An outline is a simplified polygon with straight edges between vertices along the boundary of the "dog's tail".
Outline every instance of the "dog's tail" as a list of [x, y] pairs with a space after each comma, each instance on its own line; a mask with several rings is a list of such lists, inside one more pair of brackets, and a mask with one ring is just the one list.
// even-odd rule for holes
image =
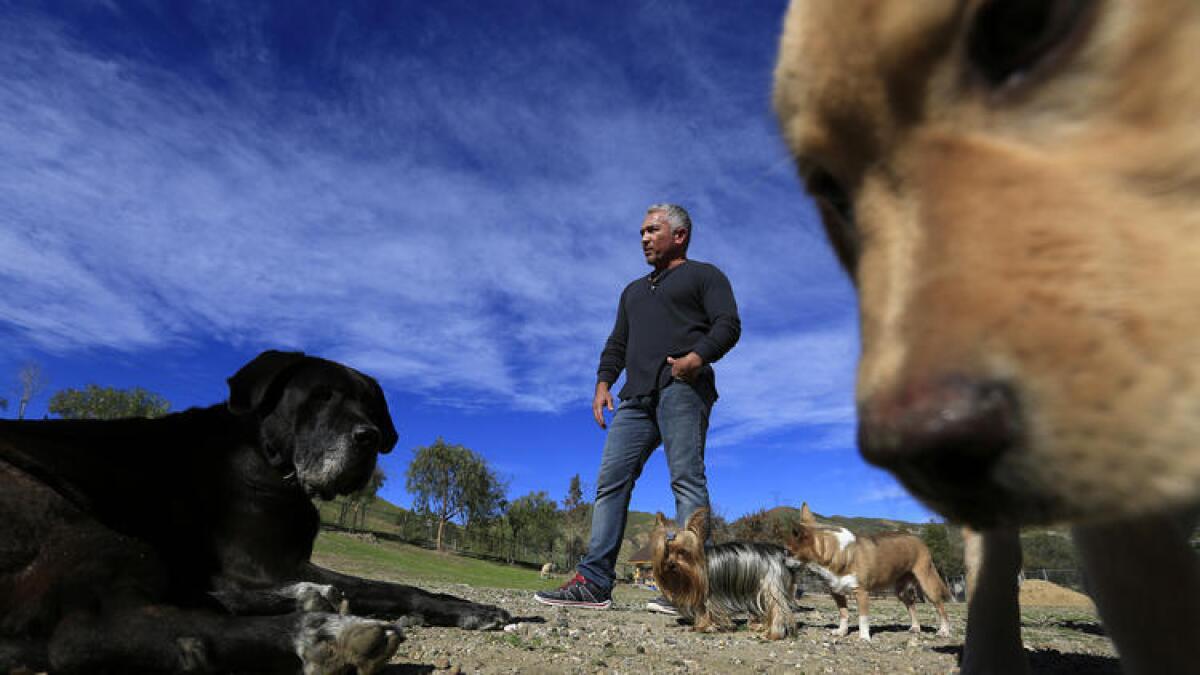
[[944, 603], [951, 598], [950, 590], [933, 562], [931, 557], [927, 552], [913, 569], [913, 576], [915, 576], [921, 592], [925, 596], [926, 600], [937, 603]]

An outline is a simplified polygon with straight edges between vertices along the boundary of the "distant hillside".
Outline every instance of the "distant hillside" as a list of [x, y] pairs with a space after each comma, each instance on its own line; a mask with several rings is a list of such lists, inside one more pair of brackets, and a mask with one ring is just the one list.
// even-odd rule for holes
[[[887, 519], [861, 517], [829, 516], [814, 514], [819, 522], [844, 527], [860, 534], [872, 534], [882, 532], [900, 530], [920, 534], [924, 525]], [[766, 519], [766, 526], [778, 532], [787, 532], [792, 522], [799, 520], [800, 509], [795, 507], [781, 506], [753, 514], [748, 514], [728, 524], [726, 531], [716, 531], [714, 538], [719, 542], [739, 538], [733, 534], [750, 519], [761, 518]], [[647, 512], [630, 511], [624, 538], [618, 560], [623, 562], [649, 542], [649, 538], [654, 526], [655, 515]]]
[[[1078, 565], [1067, 529], [1060, 527], [1023, 528], [1021, 535], [1024, 563], [1027, 568], [1074, 569]], [[714, 532], [714, 539], [719, 542], [741, 539], [754, 539], [781, 542], [793, 523], [799, 519], [799, 507], [780, 506], [743, 516]], [[432, 538], [435, 530], [425, 525], [425, 519], [378, 496], [370, 506], [359, 526], [366, 530], [400, 535], [404, 539]], [[858, 534], [873, 534], [890, 531], [905, 531], [920, 535], [928, 525], [884, 518], [851, 517], [816, 513], [817, 522], [844, 527]], [[622, 564], [647, 544], [654, 525], [655, 514], [646, 512], [630, 511], [626, 531], [618, 559]], [[324, 523], [338, 524], [342, 508], [342, 500], [328, 502], [315, 501]], [[962, 545], [957, 526], [948, 528], [953, 550], [960, 551]], [[561, 542], [554, 548], [562, 552]]]
[[[923, 530], [924, 524], [920, 524], [890, 519], [862, 517], [832, 516], [826, 516], [814, 511], [814, 515], [819, 523], [840, 526], [860, 534], [874, 534], [882, 532], [903, 531], [918, 534]], [[799, 520], [800, 508], [785, 506], [779, 506], [765, 512], [766, 517], [770, 520], [786, 524]], [[752, 517], [756, 514], [749, 514], [730, 525], [735, 525], [741, 520]]]

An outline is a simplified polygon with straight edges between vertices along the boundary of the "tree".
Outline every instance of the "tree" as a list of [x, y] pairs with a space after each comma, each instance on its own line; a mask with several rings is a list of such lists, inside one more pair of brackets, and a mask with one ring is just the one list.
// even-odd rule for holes
[[567, 494], [563, 501], [562, 508], [562, 515], [566, 554], [569, 561], [574, 561], [581, 557], [585, 547], [585, 540], [590, 529], [591, 513], [591, 504], [584, 499], [584, 493], [579, 474], [575, 474], [570, 481]]
[[56, 392], [49, 401], [49, 411], [65, 419], [110, 419], [136, 417], [161, 417], [169, 411], [171, 403], [163, 397], [138, 386], [127, 390], [90, 384], [81, 390], [68, 388]]
[[1047, 531], [1036, 531], [1021, 534], [1021, 542], [1025, 569], [1045, 568], [1058, 570], [1067, 569], [1078, 569], [1079, 563], [1074, 548], [1068, 537], [1063, 534]]
[[716, 544], [733, 541], [732, 527], [723, 513], [716, 505], [712, 505], [710, 514], [709, 527], [710, 539]]
[[781, 534], [773, 522], [768, 511], [764, 509], [744, 515], [728, 527], [734, 539], [742, 541], [778, 542]]
[[374, 502], [377, 493], [386, 480], [386, 475], [383, 469], [377, 465], [367, 483], [360, 489], [347, 495], [341, 505], [338, 522], [342, 526], [352, 530], [365, 529], [365, 519], [368, 506]]
[[558, 538], [560, 525], [557, 505], [543, 490], [527, 494], [512, 501], [508, 506], [506, 516], [513, 535], [514, 549], [518, 540], [538, 550], [547, 550], [553, 548], [553, 542]]
[[931, 520], [922, 530], [921, 538], [930, 551], [934, 564], [943, 577], [950, 578], [961, 576], [965, 572], [961, 547], [955, 547], [951, 541], [948, 529], [945, 524]]
[[443, 537], [447, 523], [455, 519], [465, 524], [494, 515], [504, 494], [504, 486], [482, 457], [464, 446], [447, 444], [441, 437], [431, 445], [414, 448], [414, 456], [406, 472], [406, 488], [415, 496], [414, 505], [420, 510], [438, 518], [437, 550], [444, 550]]
[[583, 497], [582, 484], [579, 473], [572, 476], [569, 483], [568, 492], [563, 502], [563, 511], [569, 511], [586, 503]]
[[[44, 389], [47, 383], [46, 379], [39, 365], [31, 362], [21, 367], [17, 374], [18, 386], [18, 419], [23, 419], [28, 403]], [[5, 401], [5, 408], [8, 402]]]

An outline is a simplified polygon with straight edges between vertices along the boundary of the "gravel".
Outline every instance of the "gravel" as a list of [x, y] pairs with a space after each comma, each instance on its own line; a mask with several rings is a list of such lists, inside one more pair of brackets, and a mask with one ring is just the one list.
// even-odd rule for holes
[[[654, 594], [635, 587], [619, 586], [609, 611], [549, 607], [535, 602], [530, 591], [479, 588], [450, 584], [422, 584], [425, 588], [507, 608], [519, 620], [504, 630], [480, 632], [430, 627], [406, 627], [406, 639], [384, 673], [708, 673], [726, 675], [730, 673], [956, 673], [964, 633], [965, 605], [949, 604], [953, 635], [949, 638], [937, 638], [934, 608], [926, 604], [917, 606], [924, 631], [919, 635], [909, 633], [906, 609], [892, 597], [872, 602], [872, 641], [861, 641], [854, 629], [858, 622], [851, 602], [851, 634], [840, 639], [829, 634], [837, 619], [836, 607], [827, 595], [810, 595], [800, 599], [796, 613], [798, 634], [780, 641], [765, 641], [743, 625], [733, 632], [712, 634], [695, 633], [672, 617], [645, 611], [644, 605]], [[1035, 673], [1119, 673], [1114, 651], [1090, 608], [1023, 608], [1023, 636]]]

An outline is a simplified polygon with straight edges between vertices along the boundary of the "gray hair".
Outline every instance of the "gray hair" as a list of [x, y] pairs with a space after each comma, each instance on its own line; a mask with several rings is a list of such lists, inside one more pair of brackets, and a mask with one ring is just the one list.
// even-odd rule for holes
[[675, 230], [682, 228], [687, 230], [689, 234], [688, 240], [690, 243], [692, 232], [692, 223], [689, 214], [685, 208], [676, 204], [668, 203], [659, 203], [651, 205], [647, 209], [647, 214], [657, 212], [662, 212], [670, 226], [672, 234]]

